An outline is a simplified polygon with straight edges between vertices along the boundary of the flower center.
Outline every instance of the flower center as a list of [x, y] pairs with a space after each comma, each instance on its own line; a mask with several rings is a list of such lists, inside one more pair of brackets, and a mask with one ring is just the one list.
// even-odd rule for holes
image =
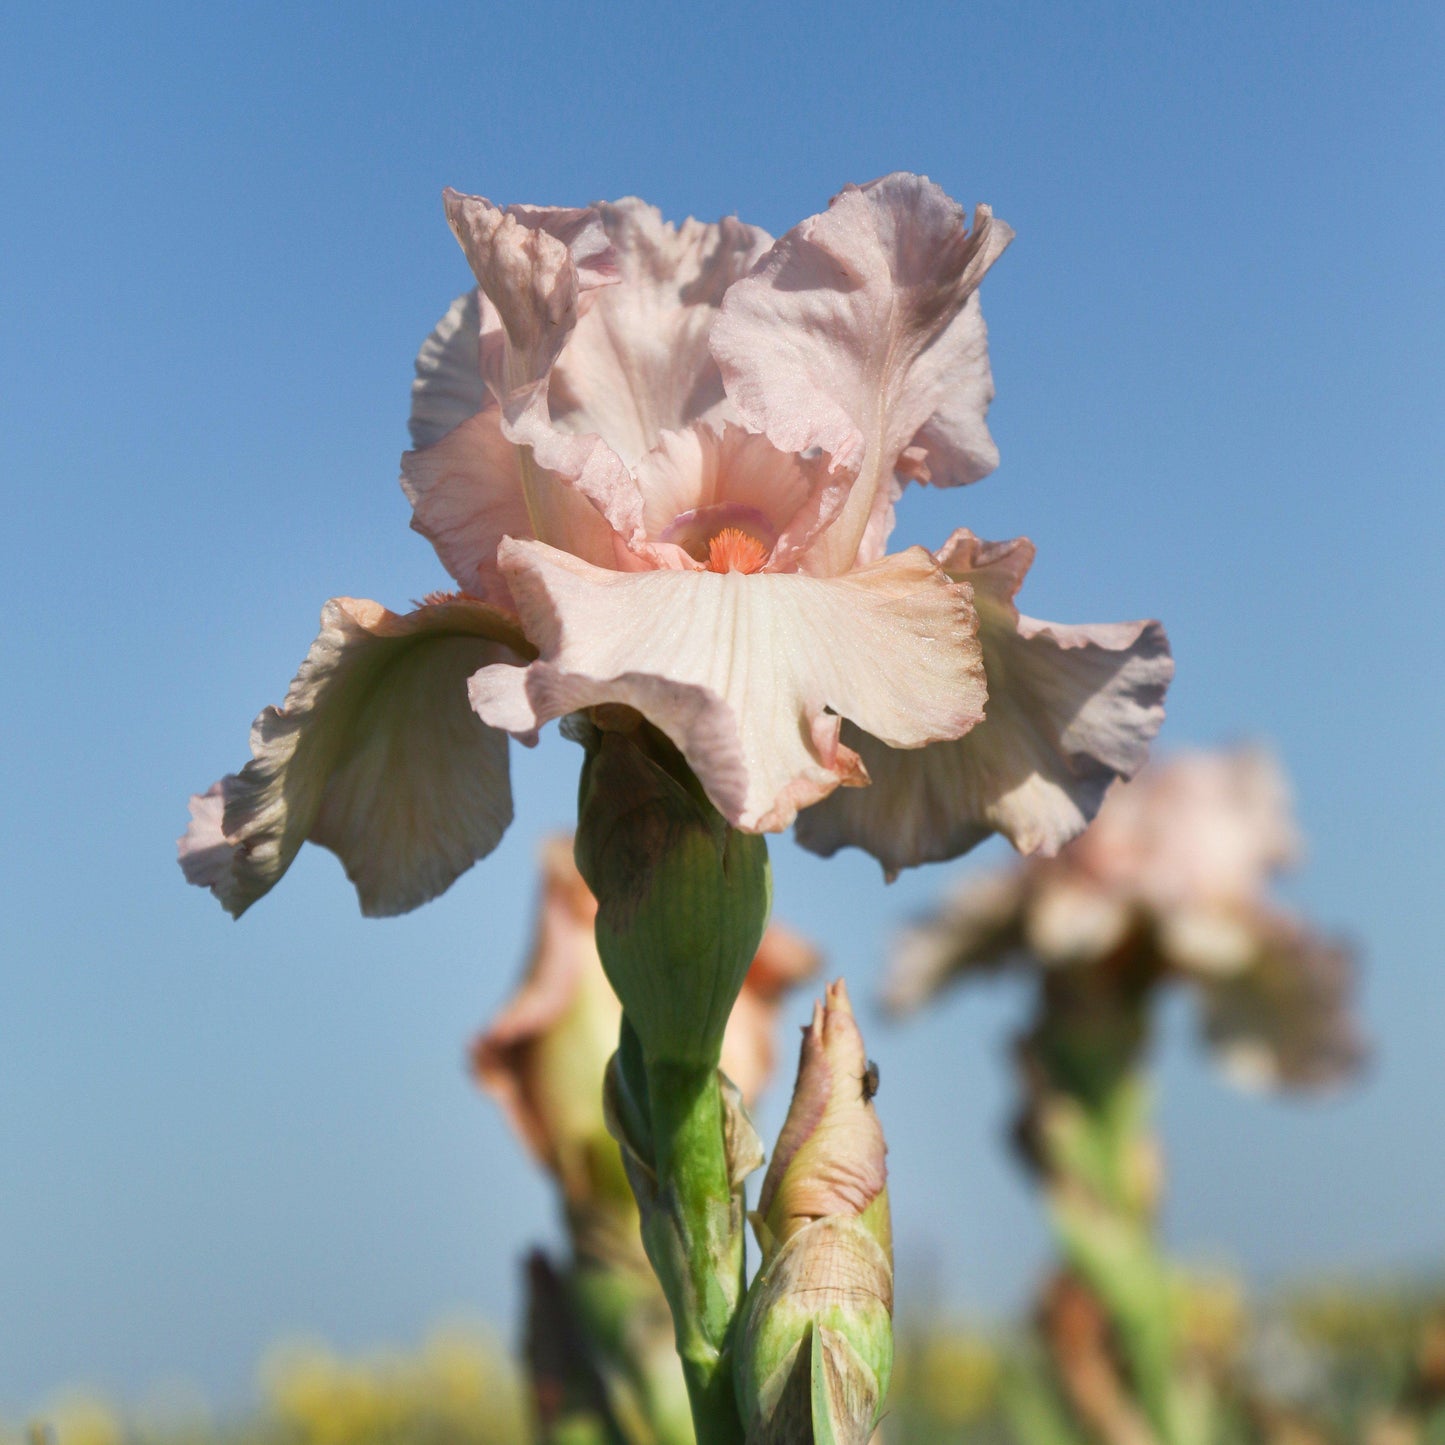
[[758, 508], [736, 503], [718, 503], [681, 513], [661, 532], [660, 540], [677, 545], [713, 572], [722, 573], [735, 571], [747, 574], [759, 572], [767, 565], [778, 536], [767, 518]]
[[707, 568], [714, 573], [738, 572], [750, 574], [761, 570], [767, 560], [768, 550], [759, 539], [736, 527], [725, 527], [711, 537], [708, 544]]

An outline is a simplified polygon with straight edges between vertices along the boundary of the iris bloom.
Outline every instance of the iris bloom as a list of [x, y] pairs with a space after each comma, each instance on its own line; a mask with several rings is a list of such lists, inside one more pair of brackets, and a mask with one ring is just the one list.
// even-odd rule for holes
[[1298, 854], [1299, 844], [1283, 777], [1270, 756], [1254, 748], [1180, 755], [1114, 790], [1091, 827], [1053, 859], [1036, 859], [967, 880], [933, 917], [906, 935], [894, 961], [888, 997], [898, 1011], [916, 1007], [952, 978], [1035, 962], [1047, 970], [1105, 968], [1131, 957], [1153, 978], [1189, 981], [1198, 995], [1206, 1037], [1227, 1075], [1248, 1086], [1323, 1087], [1343, 1081], [1358, 1068], [1366, 1052], [1352, 1011], [1353, 963], [1349, 950], [1269, 902], [1268, 884]]
[[532, 742], [546, 721], [599, 704], [631, 705], [672, 738], [726, 819], [744, 831], [784, 830], [803, 808], [799, 839], [823, 854], [853, 843], [897, 868], [958, 853], [996, 829], [1025, 851], [1052, 852], [1086, 824], [1109, 782], [1142, 764], [1173, 666], [1157, 623], [1064, 627], [1023, 618], [1012, 602], [1034, 553], [1025, 540], [990, 545], [961, 530], [939, 551], [886, 552], [896, 503], [908, 482], [953, 487], [982, 478], [998, 460], [985, 420], [993, 388], [976, 288], [1013, 234], [983, 206], [971, 218], [927, 179], [897, 173], [843, 193], [778, 241], [737, 220], [672, 226], [637, 199], [576, 210], [508, 206], [447, 192], [446, 213], [477, 278], [422, 347], [402, 478], [415, 518], [461, 590], [399, 619], [370, 603], [335, 601], [283, 708], [261, 715], [247, 766], [195, 801], [182, 865], [237, 915], [276, 881], [307, 837], [340, 853], [369, 913], [399, 912], [431, 897], [495, 844], [510, 815], [504, 737]]

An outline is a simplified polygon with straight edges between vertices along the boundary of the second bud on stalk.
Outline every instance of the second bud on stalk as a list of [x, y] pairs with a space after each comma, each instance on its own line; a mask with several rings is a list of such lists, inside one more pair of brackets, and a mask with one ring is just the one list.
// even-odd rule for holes
[[764, 1259], [743, 1306], [735, 1384], [749, 1445], [865, 1445], [881, 1412], [892, 1369], [893, 1272], [884, 1137], [871, 1100], [875, 1083], [843, 982], [832, 984], [805, 1032], [794, 1098], [763, 1186], [754, 1222]]

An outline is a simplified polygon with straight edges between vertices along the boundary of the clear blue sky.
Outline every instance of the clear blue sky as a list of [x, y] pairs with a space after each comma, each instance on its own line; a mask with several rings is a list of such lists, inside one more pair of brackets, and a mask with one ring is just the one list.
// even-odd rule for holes
[[[1423, 4], [926, 4], [868, 5], [10, 5], [1, 24], [0, 471], [6, 485], [0, 1062], [0, 1417], [80, 1378], [135, 1397], [159, 1379], [189, 1377], [219, 1399], [243, 1399], [264, 1342], [302, 1330], [349, 1347], [414, 1338], [441, 1313], [480, 1310], [511, 1327], [519, 1251], [550, 1226], [547, 1195], [460, 1071], [463, 1045], [509, 988], [524, 945], [535, 840], [568, 820], [578, 754], [554, 736], [516, 762], [520, 818], [501, 850], [436, 904], [400, 921], [362, 922], [336, 860], [313, 849], [240, 925], [183, 882], [172, 857], [187, 794], [243, 761], [250, 718], [282, 694], [330, 594], [402, 604], [444, 580], [395, 483], [415, 346], [469, 276], [441, 216], [442, 185], [548, 204], [640, 193], [674, 217], [736, 212], [777, 232], [822, 206], [840, 184], [901, 167], [929, 173], [965, 204], [987, 199], [1020, 235], [987, 283], [1003, 466], [967, 492], [909, 498], [901, 540], [938, 543], [955, 524], [1040, 544], [1027, 610], [1060, 621], [1164, 617], [1180, 663], [1164, 738], [1178, 745], [1270, 736], [1293, 774], [1313, 851], [1291, 896], [1367, 949], [1364, 1005], [1379, 1057], [1365, 1086], [1322, 1106], [1240, 1100], [1202, 1066], [1183, 1010], [1170, 1013], [1160, 1082], [1172, 1170], [1168, 1234], [1181, 1251], [1236, 1261], [1261, 1282], [1315, 1270], [1445, 1262], [1444, 1028], [1441, 491], [1445, 446], [1445, 44], [1439, 7]], [[1044, 1247], [1034, 1208], [1001, 1147], [1017, 996], [963, 995], [908, 1031], [875, 1026], [904, 1274], [960, 1309], [1008, 1310], [1025, 1296]], [[774, 847], [779, 914], [814, 932], [865, 997], [891, 929], [972, 861], [912, 874], [889, 891], [861, 854], [821, 864], [785, 841]]]

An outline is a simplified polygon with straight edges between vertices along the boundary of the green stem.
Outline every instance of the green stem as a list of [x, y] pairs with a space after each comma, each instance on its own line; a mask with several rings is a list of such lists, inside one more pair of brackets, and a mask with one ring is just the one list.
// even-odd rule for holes
[[732, 1336], [745, 1285], [745, 1245], [740, 1204], [733, 1194], [725, 1145], [722, 1100], [716, 1070], [659, 1061], [645, 1066], [661, 1209], [658, 1214], [672, 1237], [655, 1243], [670, 1253], [681, 1247], [680, 1274], [668, 1292], [699, 1445], [741, 1445], [743, 1432], [734, 1398], [731, 1363]]

